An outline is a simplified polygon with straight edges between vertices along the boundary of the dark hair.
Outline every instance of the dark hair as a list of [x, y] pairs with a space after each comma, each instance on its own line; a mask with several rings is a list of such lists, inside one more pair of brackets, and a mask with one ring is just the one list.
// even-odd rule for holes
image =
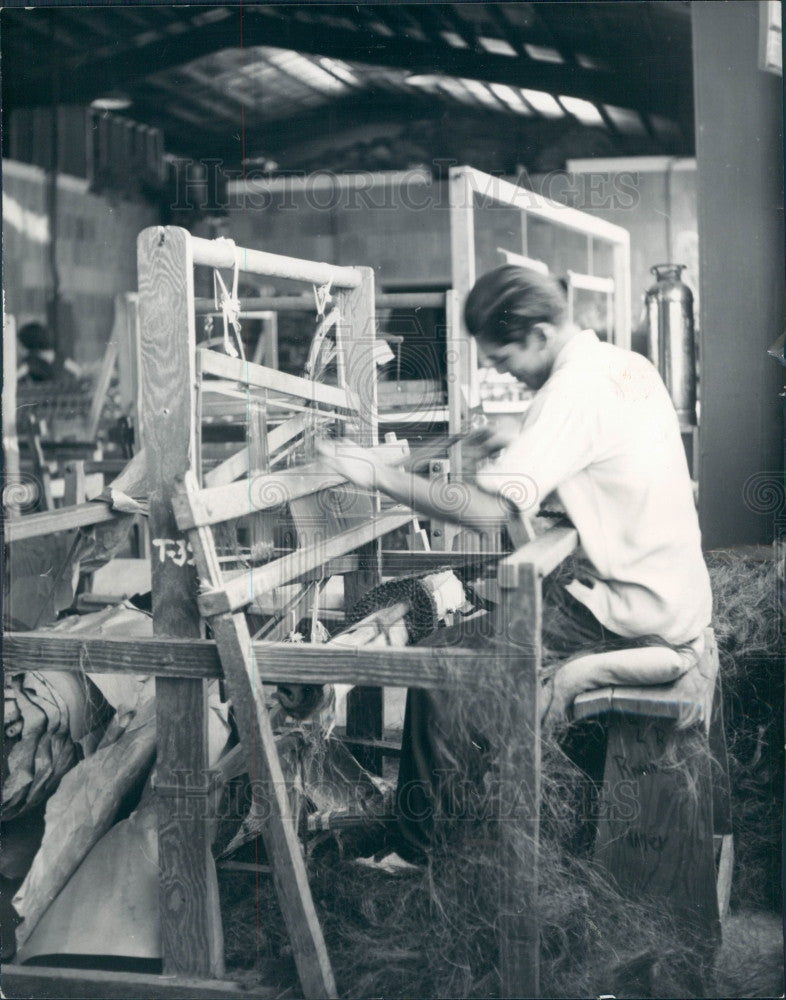
[[18, 331], [17, 336], [22, 345], [28, 350], [32, 351], [45, 350], [50, 350], [54, 348], [54, 339], [51, 331], [40, 322], [35, 321], [24, 324]]
[[535, 324], [542, 322], [558, 325], [565, 321], [567, 305], [564, 291], [557, 278], [521, 266], [504, 264], [482, 275], [471, 289], [465, 305], [465, 323], [470, 333], [491, 343], [504, 344], [526, 340], [528, 333]]

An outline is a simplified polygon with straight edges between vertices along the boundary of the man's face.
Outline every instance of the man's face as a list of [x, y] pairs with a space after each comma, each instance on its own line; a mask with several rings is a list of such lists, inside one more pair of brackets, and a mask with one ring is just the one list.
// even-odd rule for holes
[[536, 390], [542, 387], [551, 373], [555, 357], [552, 340], [550, 333], [552, 328], [543, 323], [532, 330], [523, 342], [518, 341], [502, 345], [478, 338], [478, 348], [492, 366], [500, 373], [509, 373], [532, 389]]

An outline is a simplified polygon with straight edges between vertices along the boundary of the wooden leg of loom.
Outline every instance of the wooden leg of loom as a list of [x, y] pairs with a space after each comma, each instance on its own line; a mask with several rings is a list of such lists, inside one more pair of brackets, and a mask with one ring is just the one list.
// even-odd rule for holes
[[518, 586], [500, 590], [501, 603], [496, 614], [497, 650], [500, 669], [509, 678], [510, 728], [504, 754], [500, 761], [500, 871], [506, 873], [501, 887], [498, 940], [502, 997], [539, 997], [539, 923], [537, 911], [540, 778], [540, 719], [538, 705], [538, 675], [541, 653], [542, 598], [540, 577], [533, 565], [522, 565], [518, 571]]
[[[198, 639], [202, 632], [196, 600], [197, 575], [186, 559], [185, 538], [177, 527], [171, 505], [175, 479], [187, 470], [197, 449], [193, 423], [195, 330], [190, 300], [193, 286], [189, 233], [179, 229], [146, 229], [138, 239], [142, 371], [143, 445], [146, 451], [149, 494], [149, 529], [157, 553], [182, 547], [183, 558], [153, 558], [152, 567], [153, 634]], [[186, 787], [202, 788], [207, 778], [207, 701], [205, 681], [161, 677], [156, 680], [157, 739], [158, 753], [156, 772], [159, 825], [160, 902], [164, 974], [220, 977], [224, 971], [223, 939], [209, 823]]]

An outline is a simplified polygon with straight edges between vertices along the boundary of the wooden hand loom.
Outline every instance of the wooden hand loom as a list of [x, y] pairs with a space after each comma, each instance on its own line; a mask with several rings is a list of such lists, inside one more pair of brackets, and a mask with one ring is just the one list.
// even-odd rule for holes
[[[204, 819], [216, 802], [216, 780], [206, 768], [207, 680], [222, 675], [232, 702], [248, 768], [268, 816], [263, 835], [304, 996], [335, 997], [336, 986], [308, 884], [302, 850], [295, 833], [262, 690], [263, 682], [324, 683], [332, 681], [360, 685], [361, 723], [381, 724], [381, 685], [478, 689], [504, 668], [515, 680], [513, 734], [500, 765], [506, 822], [500, 823], [500, 849], [508, 876], [501, 891], [499, 929], [501, 996], [538, 995], [538, 941], [536, 916], [539, 771], [538, 671], [540, 664], [541, 579], [576, 547], [576, 531], [559, 527], [500, 561], [497, 574], [498, 604], [493, 626], [499, 641], [492, 652], [457, 648], [362, 649], [252, 641], [244, 611], [254, 598], [279, 584], [343, 573], [347, 608], [381, 581], [380, 537], [414, 520], [412, 510], [398, 506], [381, 512], [375, 496], [347, 514], [331, 506], [325, 489], [341, 482], [312, 468], [271, 474], [277, 455], [321, 420], [335, 422], [364, 447], [377, 447], [373, 272], [368, 268], [339, 268], [235, 247], [229, 240], [203, 241], [178, 228], [155, 227], [139, 234], [138, 257], [142, 374], [143, 442], [148, 462], [150, 534], [157, 557], [152, 568], [154, 639], [128, 641], [82, 636], [70, 639], [37, 633], [5, 637], [5, 657], [11, 669], [81, 670], [88, 659], [93, 671], [146, 673], [156, 675], [158, 836], [164, 978], [157, 981], [160, 995], [187, 982], [188, 996], [237, 996], [237, 986], [224, 979], [223, 945], [209, 823]], [[193, 266], [230, 268], [331, 286], [343, 318], [336, 331], [344, 383], [330, 387], [196, 347]], [[311, 505], [311, 520], [301, 507], [297, 550], [243, 572], [223, 573], [212, 529], [223, 521], [245, 517], [264, 544], [269, 511], [283, 503], [294, 509], [306, 499]], [[202, 417], [218, 405], [248, 414], [248, 446], [203, 476], [199, 444]], [[459, 556], [419, 550], [390, 561], [404, 574], [455, 564]], [[4, 969], [4, 988], [25, 990], [26, 970]], [[514, 849], [513, 830], [528, 832], [529, 852]], [[203, 639], [205, 620], [214, 640]]]

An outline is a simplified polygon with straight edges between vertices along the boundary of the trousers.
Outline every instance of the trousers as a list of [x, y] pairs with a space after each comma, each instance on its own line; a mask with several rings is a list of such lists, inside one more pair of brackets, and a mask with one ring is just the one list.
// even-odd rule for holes
[[[437, 838], [461, 820], [478, 820], [483, 801], [482, 782], [495, 757], [492, 741], [462, 708], [456, 697], [440, 691], [409, 688], [407, 695], [395, 805], [398, 853], [409, 860], [421, 860]], [[562, 659], [579, 651], [598, 651], [632, 645], [632, 641], [606, 629], [588, 609], [556, 582], [544, 581], [542, 641], [546, 657]], [[605, 730], [597, 723], [570, 728], [562, 741], [562, 749], [585, 773], [590, 781], [602, 781], [605, 752]], [[470, 628], [461, 624], [437, 630], [417, 644], [423, 646], [459, 646], [482, 649], [491, 642], [490, 629], [476, 626]]]

